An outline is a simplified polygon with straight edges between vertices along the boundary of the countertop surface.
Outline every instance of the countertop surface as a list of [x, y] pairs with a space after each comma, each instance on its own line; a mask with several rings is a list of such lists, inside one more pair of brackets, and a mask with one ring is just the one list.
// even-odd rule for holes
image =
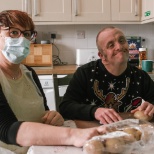
[[[32, 67], [36, 72], [38, 75], [43, 75], [58, 74], [73, 74], [79, 66], [74, 64], [75, 65], [57, 65], [49, 67]], [[152, 72], [148, 72], [149, 75], [154, 75], [154, 71]]]
[[57, 66], [47, 67], [32, 67], [36, 72], [38, 75], [43, 75], [46, 74], [44, 75], [57, 74], [73, 74], [76, 70], [78, 67], [77, 65], [55, 65]]

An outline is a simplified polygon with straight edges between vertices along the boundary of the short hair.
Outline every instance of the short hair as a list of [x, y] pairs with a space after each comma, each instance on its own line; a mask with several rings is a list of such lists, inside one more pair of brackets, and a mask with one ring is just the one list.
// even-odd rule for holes
[[98, 49], [98, 52], [99, 50], [102, 54], [103, 51], [99, 44], [98, 40], [100, 33], [101, 33], [108, 29], [116, 29], [116, 27], [112, 26], [108, 26], [110, 27], [106, 27], [100, 30], [97, 35], [96, 38], [96, 45]]
[[22, 11], [16, 10], [5, 10], [1, 12], [0, 13], [0, 26], [11, 27], [12, 27], [16, 24], [17, 24], [22, 27], [28, 30], [34, 30], [35, 27], [33, 22], [31, 18], [29, 17], [27, 13]]

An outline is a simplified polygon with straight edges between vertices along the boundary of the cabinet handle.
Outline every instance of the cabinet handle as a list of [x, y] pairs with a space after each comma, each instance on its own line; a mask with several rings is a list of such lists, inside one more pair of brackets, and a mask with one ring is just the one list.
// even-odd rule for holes
[[39, 14], [39, 10], [38, 12], [39, 8], [38, 10], [39, 7], [39, 3], [38, 0], [34, 0], [34, 16], [38, 16]]
[[135, 0], [135, 16], [138, 16], [138, 0]]
[[75, 13], [75, 16], [78, 16], [78, 0], [74, 0]]
[[24, 11], [28, 13], [28, 15], [31, 15], [31, 8], [30, 5], [31, 7], [30, 2], [29, 0], [24, 0], [23, 9]]
[[28, 0], [24, 0], [24, 11], [28, 13]]

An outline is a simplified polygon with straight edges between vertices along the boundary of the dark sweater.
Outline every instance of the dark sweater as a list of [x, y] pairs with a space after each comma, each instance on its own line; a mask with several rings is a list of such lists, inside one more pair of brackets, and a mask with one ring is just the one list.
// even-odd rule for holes
[[137, 108], [141, 104], [142, 100], [148, 101], [154, 105], [154, 82], [147, 73], [133, 66], [128, 65], [126, 70], [119, 76], [115, 76], [108, 72], [102, 63], [101, 60], [97, 60], [84, 65], [78, 68], [73, 77], [69, 85], [61, 103], [59, 107], [60, 108], [60, 112], [64, 118], [71, 119], [93, 120], [95, 111], [98, 107], [113, 108], [118, 112], [129, 112], [133, 109]]
[[[10, 107], [8, 103], [2, 90], [2, 88], [0, 85], [0, 140], [8, 144], [16, 144], [16, 136], [19, 128], [22, 122], [23, 121], [18, 121], [16, 117]], [[49, 107], [48, 109], [46, 98], [44, 93], [40, 82], [37, 75], [33, 69], [31, 67], [27, 66], [26, 66], [32, 73], [33, 78], [36, 84], [40, 90], [40, 91], [42, 94], [44, 102], [45, 110], [49, 110]]]

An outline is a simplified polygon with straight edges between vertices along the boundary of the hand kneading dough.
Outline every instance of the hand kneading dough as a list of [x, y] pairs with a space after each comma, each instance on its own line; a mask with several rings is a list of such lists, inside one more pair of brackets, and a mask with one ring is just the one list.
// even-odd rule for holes
[[153, 117], [153, 116], [146, 115], [145, 116], [144, 111], [137, 111], [134, 113], [134, 117], [137, 119], [146, 121], [150, 121]]

